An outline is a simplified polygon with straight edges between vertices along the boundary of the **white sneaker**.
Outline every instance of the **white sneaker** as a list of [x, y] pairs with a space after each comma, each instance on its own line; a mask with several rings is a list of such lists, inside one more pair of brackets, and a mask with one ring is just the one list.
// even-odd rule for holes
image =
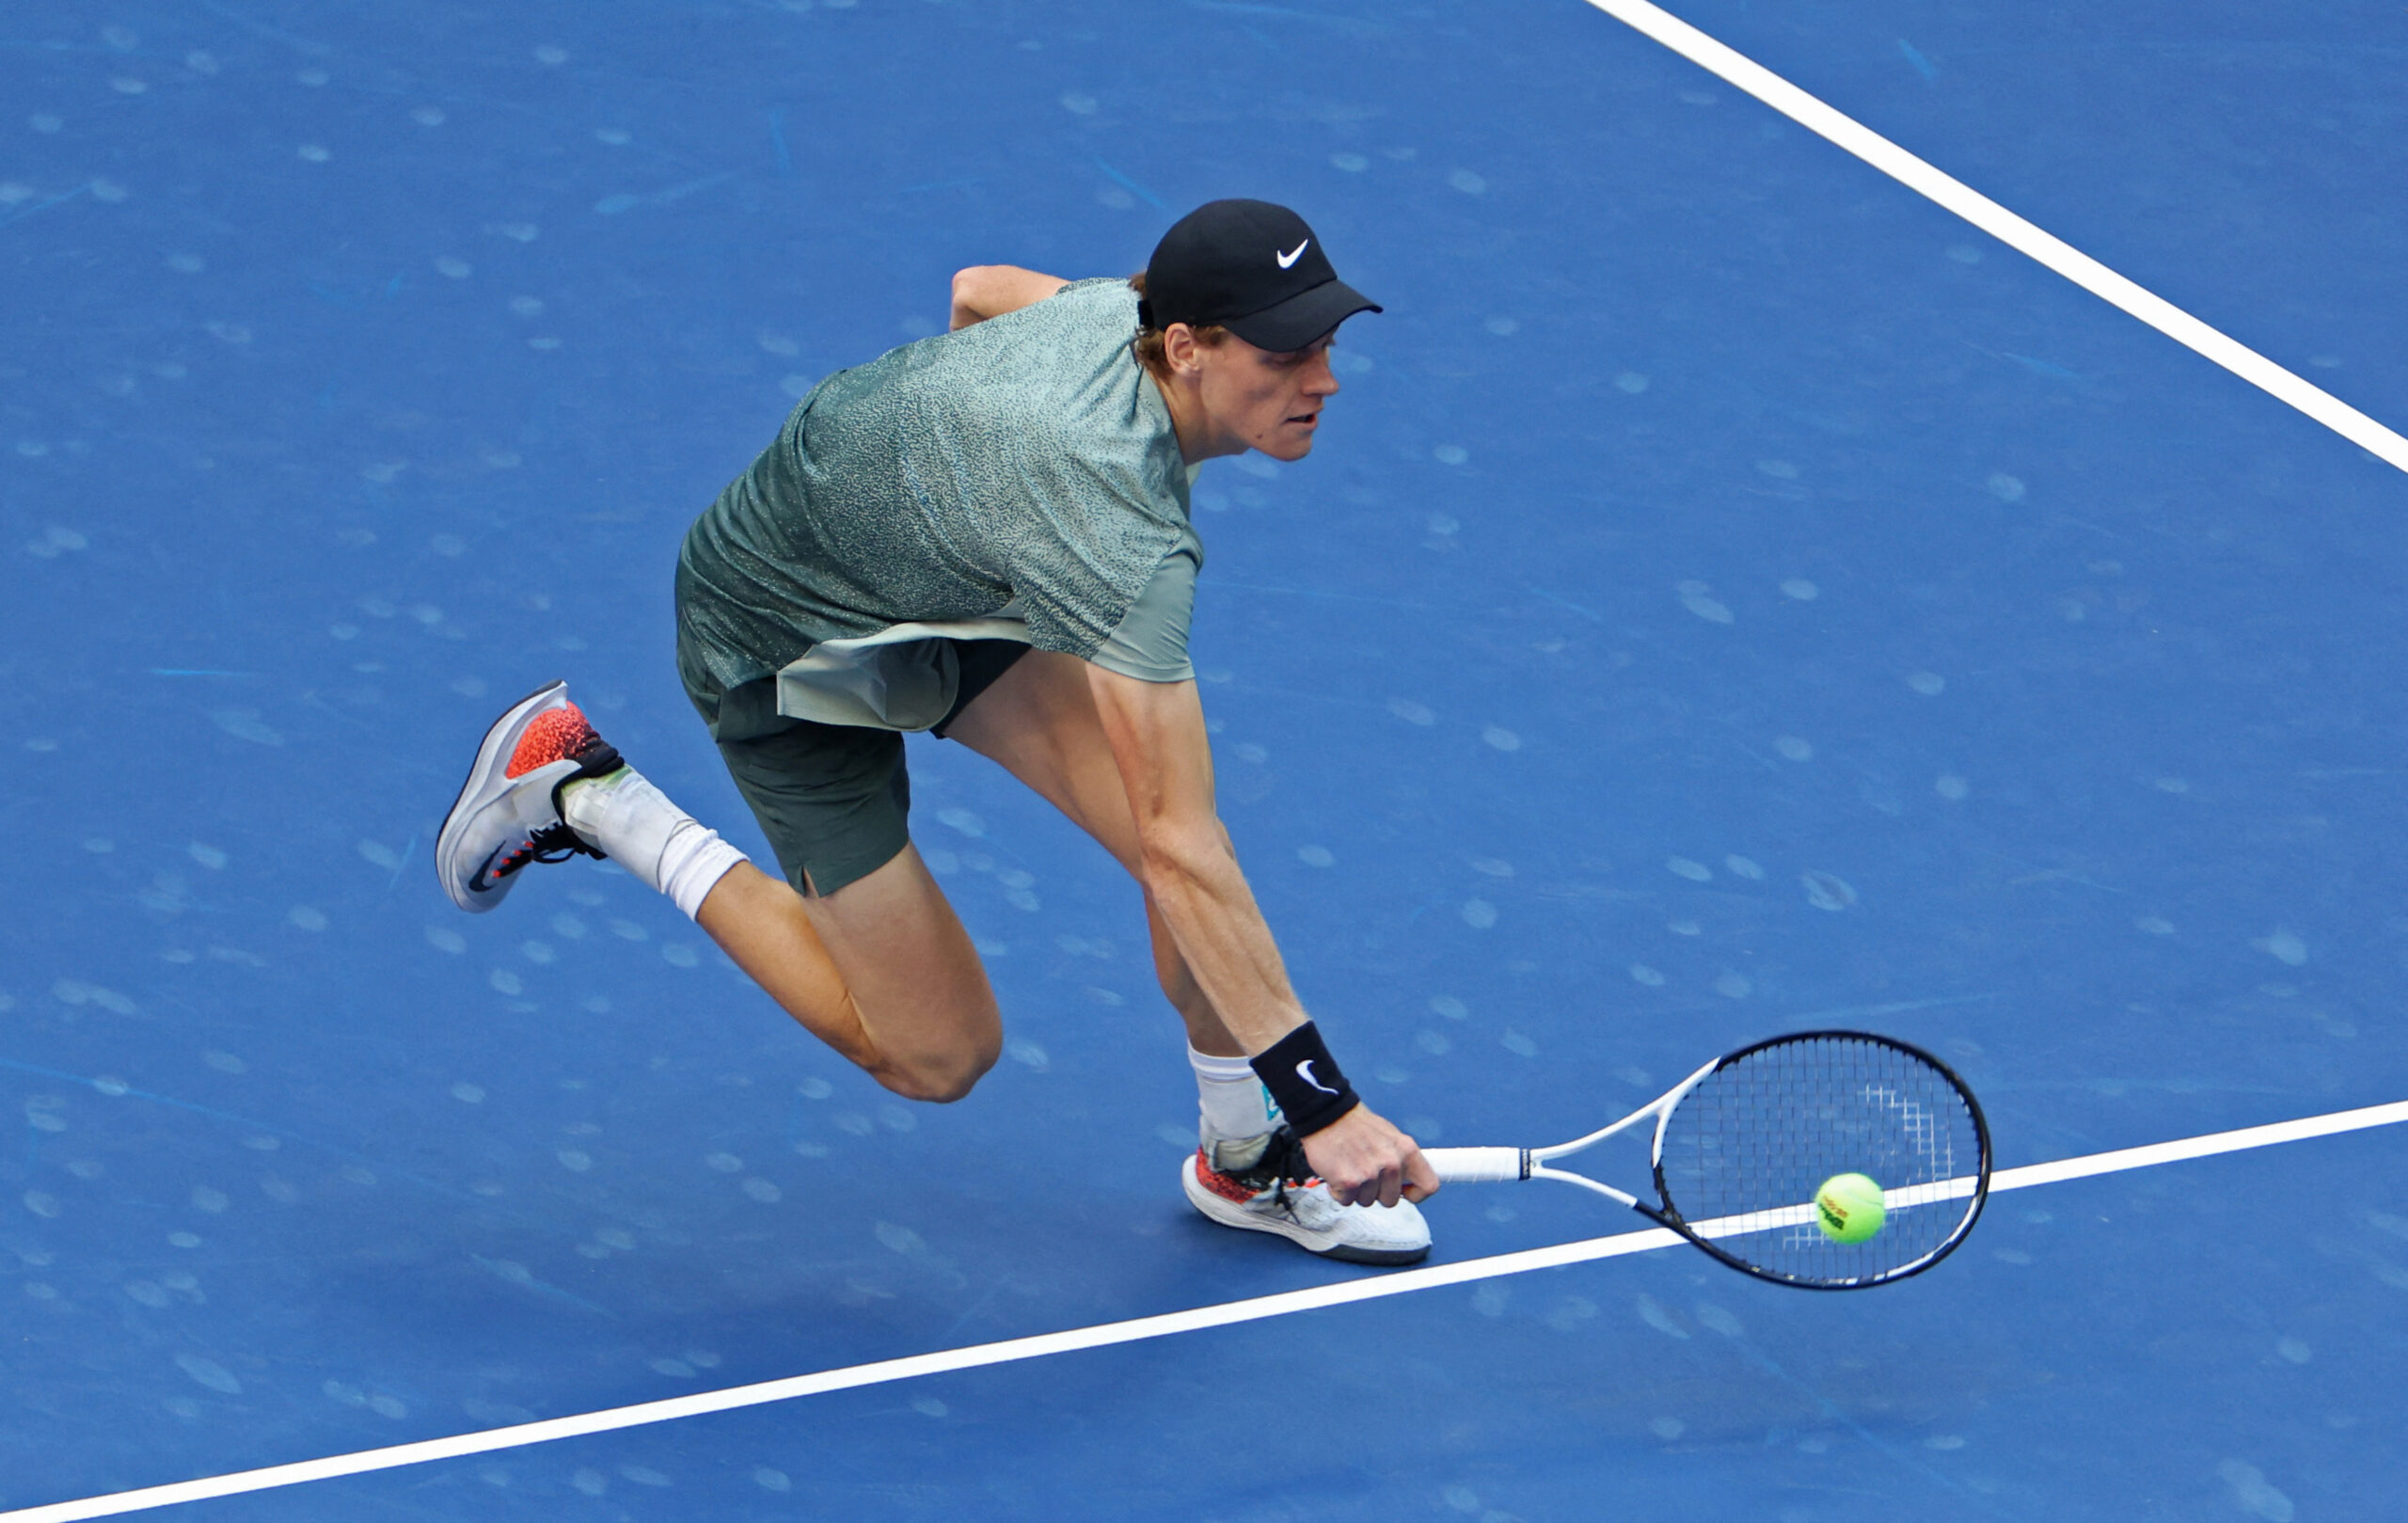
[[572, 854], [603, 855], [562, 821], [557, 801], [559, 788], [567, 782], [608, 773], [621, 766], [619, 754], [597, 736], [566, 693], [566, 683], [555, 681], [511, 706], [490, 727], [437, 839], [437, 870], [449, 897], [460, 908], [477, 913], [496, 907], [515, 883], [516, 873], [531, 863], [560, 861]]
[[1246, 1167], [1220, 1167], [1215, 1155], [1229, 1143], [1202, 1147], [1181, 1165], [1181, 1184], [1190, 1202], [1210, 1220], [1231, 1228], [1279, 1234], [1317, 1256], [1351, 1262], [1392, 1266], [1420, 1262], [1432, 1245], [1427, 1224], [1416, 1206], [1402, 1200], [1395, 1206], [1340, 1206], [1319, 1179], [1311, 1176], [1298, 1139], [1284, 1126], [1272, 1134], [1259, 1160]]

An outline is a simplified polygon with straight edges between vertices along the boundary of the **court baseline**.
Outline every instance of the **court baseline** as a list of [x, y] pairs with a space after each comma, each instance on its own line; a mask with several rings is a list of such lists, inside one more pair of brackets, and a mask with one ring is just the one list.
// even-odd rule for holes
[[2408, 439], [2070, 246], [1688, 24], [1646, 0], [1587, 0], [1595, 7], [2042, 264], [2401, 470], [2408, 470]]
[[[830, 1392], [1154, 1339], [1529, 1272], [1617, 1258], [1679, 1244], [1685, 1241], [1663, 1228], [1640, 1230], [1117, 1322], [895, 1358], [718, 1390], [0, 1513], [0, 1523], [67, 1523], [588, 1436]], [[2406, 1101], [1999, 1170], [1991, 1178], [1992, 1192], [2032, 1187], [2408, 1121]]]

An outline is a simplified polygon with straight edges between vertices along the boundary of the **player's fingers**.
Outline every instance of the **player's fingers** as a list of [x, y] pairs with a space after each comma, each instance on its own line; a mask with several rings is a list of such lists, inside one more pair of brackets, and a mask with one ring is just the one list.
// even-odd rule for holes
[[1417, 1148], [1405, 1162], [1403, 1198], [1417, 1203], [1427, 1198], [1440, 1188], [1441, 1182], [1434, 1168]]
[[1382, 1168], [1365, 1179], [1356, 1198], [1359, 1203], [1366, 1206], [1381, 1203], [1395, 1189], [1395, 1177], [1391, 1168]]

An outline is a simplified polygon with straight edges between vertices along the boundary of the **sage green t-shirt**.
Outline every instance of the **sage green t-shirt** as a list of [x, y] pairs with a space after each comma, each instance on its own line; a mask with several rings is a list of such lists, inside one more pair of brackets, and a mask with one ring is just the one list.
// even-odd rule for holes
[[1190, 481], [1164, 402], [1132, 352], [1137, 297], [1121, 279], [1075, 281], [1043, 301], [958, 331], [921, 341], [821, 381], [792, 413], [773, 444], [697, 520], [683, 542], [677, 581], [682, 660], [700, 666], [723, 691], [776, 674], [779, 711], [787, 716], [899, 729], [924, 728], [939, 721], [954, 697], [948, 639], [1001, 637], [1079, 657], [1145, 681], [1192, 678], [1185, 645], [1201, 547], [1188, 517]]

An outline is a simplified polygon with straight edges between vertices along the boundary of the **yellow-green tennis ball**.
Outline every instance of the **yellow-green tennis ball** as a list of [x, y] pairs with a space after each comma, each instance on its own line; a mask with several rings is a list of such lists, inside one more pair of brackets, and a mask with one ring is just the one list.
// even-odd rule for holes
[[1873, 1238], [1883, 1226], [1886, 1214], [1882, 1190], [1877, 1182], [1861, 1173], [1844, 1173], [1827, 1180], [1815, 1192], [1814, 1206], [1817, 1224], [1828, 1237], [1842, 1244], [1861, 1244]]

